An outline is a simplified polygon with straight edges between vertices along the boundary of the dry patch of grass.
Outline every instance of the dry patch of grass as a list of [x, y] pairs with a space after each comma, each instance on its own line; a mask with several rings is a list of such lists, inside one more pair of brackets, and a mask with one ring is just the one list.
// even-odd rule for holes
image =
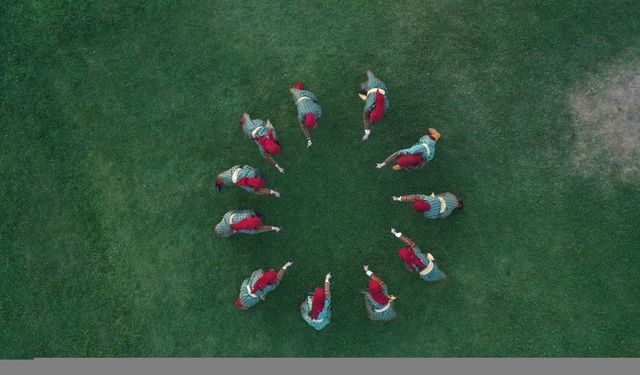
[[571, 160], [574, 170], [581, 174], [606, 178], [617, 178], [624, 183], [640, 189], [640, 64], [636, 63], [614, 66], [605, 76], [594, 77], [584, 86], [579, 87], [571, 93], [570, 100], [574, 119], [572, 125], [576, 134], [576, 142]]

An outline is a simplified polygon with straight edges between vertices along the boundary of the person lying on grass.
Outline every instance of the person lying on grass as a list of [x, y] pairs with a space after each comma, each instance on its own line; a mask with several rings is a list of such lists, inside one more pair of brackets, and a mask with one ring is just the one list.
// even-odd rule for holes
[[272, 155], [280, 154], [282, 150], [280, 145], [277, 140], [277, 135], [273, 126], [269, 120], [265, 121], [260, 119], [252, 119], [248, 113], [243, 113], [240, 121], [244, 134], [255, 141], [259, 148], [261, 155], [270, 163], [277, 168], [280, 173], [284, 173], [284, 169], [276, 162]]
[[365, 103], [363, 112], [364, 132], [363, 141], [367, 140], [371, 132], [370, 128], [373, 123], [376, 123], [383, 119], [385, 112], [389, 107], [389, 102], [386, 91], [387, 89], [385, 84], [375, 76], [371, 70], [366, 70], [367, 80], [362, 83], [359, 88], [359, 96]]
[[261, 214], [253, 210], [231, 210], [224, 215], [222, 219], [214, 228], [214, 232], [221, 237], [229, 237], [237, 233], [254, 234], [270, 231], [280, 232], [280, 227], [263, 225], [263, 218]]
[[441, 138], [441, 134], [434, 128], [429, 128], [427, 134], [420, 138], [416, 144], [408, 148], [397, 151], [391, 155], [381, 163], [377, 163], [376, 167], [379, 169], [398, 159], [397, 164], [393, 166], [393, 170], [398, 170], [403, 169], [408, 170], [413, 169], [417, 169], [423, 166], [426, 162], [434, 159], [436, 148], [436, 142]]
[[238, 299], [235, 302], [235, 306], [242, 310], [247, 310], [257, 304], [262, 300], [265, 300], [267, 294], [275, 289], [279, 284], [287, 268], [293, 264], [292, 262], [288, 262], [277, 272], [273, 269], [269, 269], [266, 273], [261, 269], [254, 271], [250, 277], [242, 282]]
[[307, 141], [307, 147], [311, 147], [312, 141], [310, 134], [309, 129], [315, 129], [317, 126], [317, 120], [321, 115], [321, 107], [317, 104], [318, 98], [311, 92], [304, 89], [304, 85], [300, 82], [296, 82], [292, 88], [290, 88], [290, 92], [292, 93], [293, 99], [297, 107], [298, 117], [298, 123]]
[[365, 304], [368, 316], [370, 320], [389, 321], [396, 318], [397, 315], [393, 307], [393, 302], [397, 297], [388, 294], [388, 288], [386, 284], [365, 265], [364, 270], [366, 274], [370, 279], [368, 286], [368, 291], [364, 292], [365, 296]]
[[329, 290], [331, 274], [329, 272], [325, 279], [324, 288], [317, 287], [313, 294], [308, 296], [302, 303], [300, 307], [300, 312], [303, 319], [312, 327], [317, 330], [320, 330], [326, 327], [331, 321], [331, 308], [330, 310], [331, 299], [330, 290]]
[[464, 207], [461, 199], [452, 193], [447, 192], [438, 194], [433, 193], [430, 195], [419, 194], [399, 196], [392, 196], [393, 201], [410, 202], [414, 202], [413, 206], [415, 210], [423, 213], [425, 217], [429, 219], [444, 218], [448, 216], [456, 210], [460, 210]]
[[417, 245], [410, 239], [399, 232], [392, 228], [391, 233], [407, 245], [409, 248], [401, 248], [398, 255], [404, 260], [406, 269], [412, 272], [417, 272], [422, 280], [429, 281], [447, 280], [447, 275], [440, 270], [436, 264], [433, 256], [429, 253], [425, 256]]
[[236, 165], [219, 174], [216, 179], [215, 186], [216, 192], [220, 192], [223, 186], [236, 186], [240, 187], [246, 191], [254, 194], [263, 195], [273, 195], [278, 198], [280, 197], [280, 193], [274, 190], [265, 188], [266, 180], [260, 171], [255, 168], [248, 165]]

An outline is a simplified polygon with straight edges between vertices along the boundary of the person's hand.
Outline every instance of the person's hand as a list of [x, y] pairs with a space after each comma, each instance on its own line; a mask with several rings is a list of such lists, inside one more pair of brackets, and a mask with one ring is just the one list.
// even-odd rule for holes
[[368, 139], [369, 135], [367, 134], [366, 134], [362, 137], [362, 141], [366, 141]]
[[285, 270], [293, 264], [293, 262], [289, 262], [291, 261], [287, 262], [282, 268], [285, 269]]
[[280, 193], [276, 191], [272, 191], [272, 195], [273, 195], [278, 198], [280, 198]]
[[365, 265], [364, 268], [364, 270], [367, 276], [371, 277], [373, 274], [373, 272], [369, 270], [368, 265]]
[[328, 273], [325, 278], [325, 283], [328, 283], [331, 277], [331, 273]]
[[392, 228], [391, 231], [392, 234], [398, 238], [400, 238], [402, 235], [402, 233], [397, 231], [397, 230], [394, 229], [396, 228]]
[[364, 267], [363, 267], [365, 272], [368, 271], [369, 271], [368, 265], [364, 265]]
[[274, 226], [273, 228], [272, 226], [273, 230], [273, 231], [278, 232], [282, 229], [279, 227]]
[[382, 162], [383, 163], [378, 163], [376, 164], [376, 168], [378, 168], [379, 169], [384, 167], [385, 165], [386, 167], [386, 163]]
[[399, 196], [392, 196], [392, 200], [395, 201], [401, 201], [401, 197]]
[[277, 165], [275, 166], [280, 173], [284, 174], [285, 172], [284, 168], [280, 167], [282, 166]]
[[307, 148], [311, 147], [312, 143], [312, 140], [310, 139], [308, 140], [307, 141]]

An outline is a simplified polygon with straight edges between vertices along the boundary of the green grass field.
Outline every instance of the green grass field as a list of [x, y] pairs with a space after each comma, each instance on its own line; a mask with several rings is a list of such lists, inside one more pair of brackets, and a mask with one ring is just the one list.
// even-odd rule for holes
[[[24, 0], [0, 4], [0, 203], [2, 208], [0, 278], [0, 357], [391, 357], [636, 357], [640, 355], [640, 184], [607, 172], [623, 168], [603, 156], [590, 164], [591, 173], [577, 173], [572, 162], [577, 133], [570, 94], [621, 67], [633, 69], [640, 56], [640, 4], [636, 1], [496, 1], [312, 2], [305, 6], [286, 1], [136, 1]], [[429, 126], [443, 132], [435, 160], [420, 171], [400, 173], [374, 167], [392, 151], [412, 145]], [[393, 225], [434, 255], [450, 280], [429, 285], [404, 270], [396, 252], [402, 245], [387, 232]], [[295, 262], [278, 289], [252, 310], [243, 313], [233, 306], [241, 281], [257, 268], [279, 267], [290, 259]], [[285, 151], [279, 160], [288, 173], [282, 176], [261, 159], [256, 146], [242, 135], [238, 120], [244, 110], [274, 123]], [[369, 67], [388, 85], [391, 107], [382, 123], [375, 125], [369, 142], [362, 142], [362, 103], [355, 92]], [[214, 193], [213, 180], [218, 172], [241, 162], [261, 168], [282, 198], [251, 196], [236, 188]], [[444, 220], [426, 222], [408, 205], [390, 201], [391, 194], [454, 192], [464, 197], [465, 209]], [[367, 264], [389, 284], [400, 317], [387, 325], [367, 321], [361, 291], [367, 284], [361, 265]], [[265, 214], [267, 223], [283, 227], [282, 232], [220, 239], [210, 229], [231, 208], [255, 208]], [[311, 149], [307, 150], [287, 87], [299, 79], [318, 96], [324, 112]], [[332, 271], [333, 324], [318, 333], [302, 322], [297, 306]]]

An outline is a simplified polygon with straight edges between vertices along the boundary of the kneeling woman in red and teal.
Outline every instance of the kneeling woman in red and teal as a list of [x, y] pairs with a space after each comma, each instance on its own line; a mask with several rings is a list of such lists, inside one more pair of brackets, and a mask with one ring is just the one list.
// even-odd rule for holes
[[404, 261], [407, 269], [412, 272], [417, 272], [422, 279], [426, 281], [435, 281], [447, 279], [447, 276], [438, 268], [432, 255], [429, 253], [425, 256], [417, 245], [410, 239], [399, 232], [392, 228], [391, 233], [405, 243], [409, 248], [400, 248], [399, 255]]
[[226, 213], [220, 222], [215, 226], [214, 231], [217, 235], [224, 237], [229, 237], [234, 234], [238, 233], [253, 234], [269, 231], [280, 232], [280, 227], [263, 225], [263, 219], [261, 214], [253, 210], [233, 210]]
[[235, 303], [236, 307], [242, 310], [246, 310], [254, 306], [266, 298], [266, 294], [275, 289], [279, 284], [287, 268], [293, 264], [292, 262], [287, 262], [277, 273], [273, 268], [264, 273], [262, 269], [254, 271], [250, 277], [242, 282], [239, 296]]
[[277, 135], [270, 121], [265, 122], [264, 120], [258, 119], [252, 119], [248, 113], [243, 113], [243, 114], [240, 120], [244, 134], [255, 141], [259, 148], [261, 155], [268, 161], [277, 168], [280, 173], [284, 173], [284, 169], [280, 166], [271, 155], [280, 154], [281, 152], [281, 147], [277, 140]]
[[413, 206], [416, 211], [423, 212], [424, 216], [429, 219], [444, 218], [448, 216], [456, 210], [459, 210], [463, 208], [463, 201], [454, 194], [447, 192], [436, 195], [433, 193], [430, 195], [419, 194], [399, 196], [391, 196], [394, 201], [414, 202]]
[[300, 312], [303, 319], [316, 330], [320, 330], [326, 327], [331, 321], [331, 308], [330, 310], [331, 297], [329, 288], [331, 275], [329, 272], [326, 276], [325, 281], [324, 288], [317, 287], [313, 295], [309, 295], [301, 305], [300, 308]]
[[270, 189], [264, 188], [266, 181], [263, 175], [256, 169], [248, 165], [236, 165], [219, 174], [216, 179], [215, 186], [216, 191], [220, 192], [223, 186], [237, 186], [251, 193], [262, 195], [273, 195], [279, 198], [280, 196], [279, 192]]
[[393, 306], [393, 302], [397, 297], [388, 294], [388, 288], [386, 284], [370, 270], [366, 264], [364, 268], [365, 273], [371, 278], [368, 284], [368, 291], [364, 292], [365, 296], [365, 303], [369, 319], [373, 320], [388, 321], [393, 319], [397, 316]]
[[317, 126], [317, 120], [321, 115], [321, 107], [317, 104], [318, 98], [311, 92], [304, 89], [304, 85], [300, 82], [296, 82], [290, 90], [293, 96], [293, 100], [297, 106], [298, 120], [299, 125], [307, 141], [307, 147], [312, 146], [312, 140], [308, 129], [315, 129]]
[[376, 168], [381, 168], [398, 159], [397, 164], [393, 166], [393, 170], [407, 169], [416, 169], [423, 166], [425, 162], [433, 160], [436, 150], [436, 142], [441, 138], [441, 134], [434, 128], [429, 128], [428, 133], [419, 139], [418, 142], [409, 148], [400, 150], [394, 153], [381, 163], [376, 164]]

